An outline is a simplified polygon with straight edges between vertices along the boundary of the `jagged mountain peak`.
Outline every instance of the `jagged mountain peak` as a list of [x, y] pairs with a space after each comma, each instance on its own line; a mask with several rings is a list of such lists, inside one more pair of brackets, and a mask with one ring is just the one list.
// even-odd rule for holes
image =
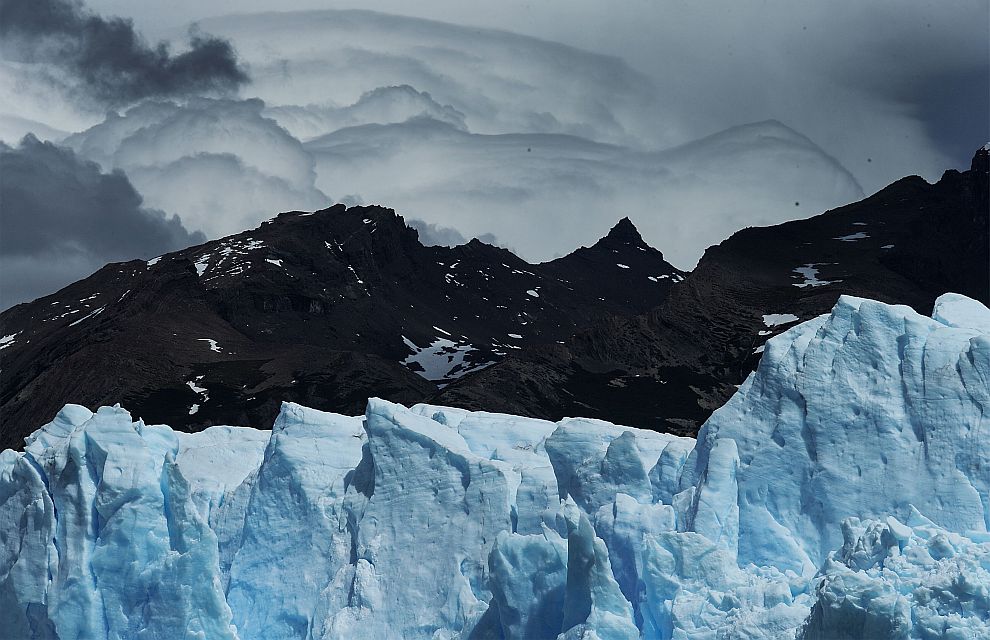
[[[803, 319], [814, 318], [831, 309], [839, 295], [848, 294], [911, 306], [927, 316], [937, 296], [952, 290], [988, 303], [988, 176], [975, 169], [967, 172], [950, 171], [935, 185], [918, 177], [904, 178], [868, 198], [813, 217], [772, 226], [746, 228], [708, 250], [683, 284], [673, 288], [659, 309], [642, 317], [602, 322], [549, 349], [540, 348], [514, 355], [473, 377], [444, 389], [435, 401], [441, 404], [554, 419], [576, 415], [622, 421], [690, 435], [741, 384], [763, 354], [765, 341]], [[619, 287], [625, 282], [605, 252], [592, 247], [556, 261], [559, 265], [597, 259], [598, 271]]]
[[[581, 250], [574, 259], [534, 266], [505, 249], [475, 239], [459, 246], [426, 246], [395, 210], [376, 205], [347, 207], [339, 204], [314, 212], [285, 212], [253, 229], [148, 260], [113, 264], [53, 295], [0, 313], [4, 365], [0, 371], [0, 409], [5, 419], [0, 446], [17, 446], [29, 426], [48, 419], [67, 401], [89, 406], [125, 402], [148, 422], [168, 422], [192, 432], [213, 424], [263, 425], [271, 421], [284, 399], [341, 412], [358, 411], [370, 395], [408, 403], [422, 401], [465, 374], [485, 368], [513, 352], [538, 344], [553, 344], [605, 316], [642, 314], [661, 303], [679, 277], [659, 252], [642, 243], [630, 222], [620, 223], [605, 248]], [[107, 376], [79, 376], [102, 364]]]
[[623, 217], [612, 227], [608, 233], [602, 240], [607, 242], [629, 244], [640, 246], [646, 244], [638, 230], [632, 221], [627, 217]]
[[971, 170], [976, 172], [987, 173], [990, 168], [990, 142], [988, 142], [975, 152], [975, 153], [971, 163]]
[[685, 274], [665, 262], [661, 251], [647, 244], [630, 218], [626, 216], [622, 218], [601, 238], [590, 247], [582, 247], [569, 254], [546, 263], [560, 269], [571, 269], [575, 263], [597, 263], [606, 269], [617, 268], [621, 270], [631, 270], [634, 265], [641, 266], [659, 261], [665, 265], [664, 269], [651, 274], [654, 278], [673, 278], [675, 282]]
[[[378, 205], [359, 205], [347, 206], [341, 202], [326, 208], [311, 212], [296, 211], [283, 213], [265, 222], [256, 230], [279, 231], [301, 230], [312, 231], [315, 226], [343, 235], [365, 232], [388, 232], [418, 238], [418, 234], [406, 224], [404, 218], [393, 209]], [[251, 230], [234, 235], [251, 234]]]

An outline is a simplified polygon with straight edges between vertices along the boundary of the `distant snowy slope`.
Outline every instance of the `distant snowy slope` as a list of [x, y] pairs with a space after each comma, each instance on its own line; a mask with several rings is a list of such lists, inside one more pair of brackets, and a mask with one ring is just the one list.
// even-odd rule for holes
[[320, 639], [361, 637], [625, 639], [718, 638], [905, 638], [982, 638], [990, 635], [990, 447], [984, 415], [990, 402], [990, 310], [962, 295], [941, 296], [932, 320], [903, 307], [843, 296], [829, 314], [793, 327], [769, 341], [759, 367], [729, 403], [715, 413], [695, 440], [583, 419], [545, 421], [419, 404], [411, 409], [372, 398], [363, 420], [285, 404], [271, 433], [218, 426], [193, 435], [135, 421], [120, 407], [92, 412], [72, 404], [32, 436], [25, 452], [0, 453], [0, 627], [17, 637]]

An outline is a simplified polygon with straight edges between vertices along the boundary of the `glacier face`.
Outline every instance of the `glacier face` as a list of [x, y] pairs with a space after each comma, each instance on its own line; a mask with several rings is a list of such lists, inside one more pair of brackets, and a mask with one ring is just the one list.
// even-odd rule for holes
[[990, 311], [970, 299], [946, 293], [928, 319], [906, 308], [843, 296], [830, 314], [797, 326], [769, 341], [759, 368], [693, 440], [585, 419], [554, 422], [423, 405], [408, 408], [372, 398], [363, 417], [340, 416], [286, 403], [271, 432], [219, 426], [191, 435], [134, 420], [120, 407], [90, 411], [71, 404], [29, 438], [24, 451], [0, 453], [0, 629], [16, 638], [431, 638], [685, 639], [690, 638], [990, 638], [990, 435], [983, 417], [990, 407]]

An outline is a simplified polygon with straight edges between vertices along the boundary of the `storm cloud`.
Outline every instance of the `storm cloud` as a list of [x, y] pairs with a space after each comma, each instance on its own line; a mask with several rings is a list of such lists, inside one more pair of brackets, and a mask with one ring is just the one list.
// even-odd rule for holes
[[0, 51], [5, 59], [25, 63], [49, 63], [65, 70], [70, 76], [69, 83], [78, 86], [96, 103], [111, 106], [125, 105], [147, 97], [223, 94], [233, 91], [249, 79], [239, 64], [233, 48], [228, 41], [189, 30], [189, 50], [174, 55], [165, 41], [152, 46], [141, 37], [130, 20], [116, 17], [105, 18], [88, 11], [81, 2], [69, 0], [0, 0]]
[[17, 148], [0, 143], [0, 309], [47, 294], [93, 272], [108, 262], [150, 257], [205, 241], [203, 234], [189, 232], [178, 217], [142, 207], [142, 198], [122, 172], [103, 173], [96, 163], [78, 158], [73, 151], [27, 135]]

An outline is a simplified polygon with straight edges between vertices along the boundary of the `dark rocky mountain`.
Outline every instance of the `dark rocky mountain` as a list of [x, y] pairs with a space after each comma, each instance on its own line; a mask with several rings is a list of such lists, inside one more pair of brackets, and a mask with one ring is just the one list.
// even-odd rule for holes
[[409, 403], [425, 400], [464, 374], [483, 369], [511, 354], [538, 344], [552, 344], [605, 317], [641, 314], [658, 305], [684, 275], [644, 242], [627, 218], [595, 245], [546, 264], [531, 265], [506, 250], [474, 240], [457, 248], [422, 246], [415, 231], [389, 208], [336, 206], [316, 213], [284, 213], [256, 229], [150, 260], [113, 264], [51, 296], [0, 313], [0, 448], [21, 446], [23, 437], [54, 416], [66, 401], [93, 407], [119, 402], [148, 422], [165, 422], [179, 429], [197, 430], [216, 423], [269, 427], [283, 399], [349, 414], [362, 412], [369, 395]]
[[659, 308], [635, 317], [608, 317], [559, 344], [540, 346], [510, 356], [500, 363], [441, 391], [435, 403], [555, 419], [570, 415], [597, 417], [620, 423], [692, 435], [714, 409], [722, 405], [756, 365], [765, 340], [798, 322], [827, 312], [842, 293], [909, 305], [928, 315], [937, 296], [950, 290], [990, 303], [990, 241], [988, 237], [988, 156], [986, 148], [978, 151], [968, 172], [947, 171], [934, 186], [919, 177], [908, 177], [859, 202], [810, 218], [770, 227], [744, 229], [706, 252], [695, 270], [675, 288]]
[[556, 419], [571, 414], [692, 435], [756, 365], [765, 340], [799, 321], [827, 312], [842, 293], [909, 305], [927, 314], [938, 294], [953, 290], [990, 303], [990, 257], [987, 150], [979, 151], [968, 172], [948, 171], [936, 185], [910, 176], [861, 201], [809, 219], [741, 231], [708, 251], [691, 274], [680, 273], [644, 242], [630, 221], [624, 218], [597, 244], [550, 262], [532, 266], [506, 250], [474, 240], [459, 247], [426, 247], [393, 211], [378, 207], [332, 208], [314, 213], [285, 213], [254, 230], [150, 260], [113, 264], [57, 293], [0, 313], [0, 447], [20, 447], [24, 437], [69, 401], [90, 406], [120, 402], [146, 420], [193, 431], [218, 423], [269, 427], [282, 399], [342, 413], [360, 413], [369, 395], [409, 404], [422, 401]]

